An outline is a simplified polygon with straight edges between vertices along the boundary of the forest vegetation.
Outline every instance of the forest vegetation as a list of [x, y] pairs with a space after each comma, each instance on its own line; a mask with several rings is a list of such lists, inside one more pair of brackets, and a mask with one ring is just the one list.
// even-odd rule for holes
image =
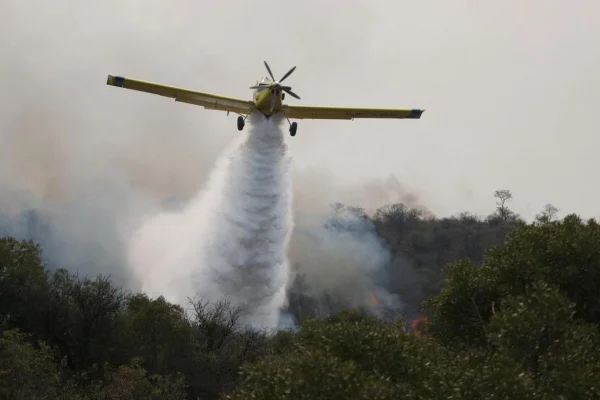
[[192, 298], [188, 309], [141, 293], [128, 292], [103, 275], [83, 276], [42, 263], [42, 247], [32, 240], [7, 236], [0, 238], [0, 399], [124, 400], [129, 399], [231, 399], [600, 399], [600, 226], [595, 219], [585, 220], [572, 213], [559, 220], [556, 207], [549, 205], [531, 222], [524, 221], [510, 209], [511, 191], [496, 191], [497, 208], [485, 218], [466, 213], [440, 219], [400, 204], [388, 205], [367, 216], [361, 209], [353, 210], [371, 221], [391, 252], [388, 290], [401, 295], [419, 318], [408, 315], [381, 315], [365, 309], [339, 309], [332, 298], [313, 298], [302, 294], [302, 276], [298, 276], [290, 290], [290, 304], [287, 310], [299, 321], [296, 329], [277, 331], [256, 330], [240, 325], [240, 310], [225, 299], [211, 303], [200, 297]]

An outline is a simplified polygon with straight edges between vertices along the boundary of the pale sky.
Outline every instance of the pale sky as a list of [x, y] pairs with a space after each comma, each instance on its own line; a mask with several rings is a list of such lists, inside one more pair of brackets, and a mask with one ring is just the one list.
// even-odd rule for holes
[[[286, 81], [303, 100], [285, 99], [292, 104], [426, 108], [421, 120], [299, 121], [298, 135], [288, 138], [297, 177], [296, 191], [299, 199], [315, 196], [336, 200], [335, 186], [362, 187], [368, 182], [394, 176], [438, 216], [467, 210], [485, 215], [493, 209], [495, 189], [510, 189], [514, 195], [513, 209], [529, 219], [550, 202], [564, 212], [590, 217], [600, 215], [600, 192], [596, 178], [600, 159], [595, 157], [600, 141], [596, 112], [600, 107], [600, 2], [585, 0], [570, 3], [563, 0], [452, 1], [314, 0], [292, 1], [109, 0], [98, 2], [58, 0], [8, 0], [0, 3], [0, 160], [3, 197], [13, 190], [33, 190], [41, 199], [69, 199], [94, 194], [93, 187], [130, 185], [164, 195], [196, 191], [220, 152], [237, 133], [236, 116], [179, 103], [166, 98], [105, 86], [108, 73], [247, 99], [253, 93], [247, 88], [266, 73], [262, 60], [267, 60], [277, 78], [295, 65], [297, 69]], [[130, 196], [118, 201], [134, 203]]]

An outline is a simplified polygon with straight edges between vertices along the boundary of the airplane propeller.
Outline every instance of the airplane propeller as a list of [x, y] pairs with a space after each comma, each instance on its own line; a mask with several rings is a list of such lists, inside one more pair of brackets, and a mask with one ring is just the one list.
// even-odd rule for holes
[[274, 89], [271, 97], [270, 108], [271, 112], [273, 111], [275, 104], [277, 94], [278, 90], [282, 90], [290, 95], [300, 100], [300, 96], [291, 91], [291, 86], [282, 86], [281, 83], [282, 82], [293, 73], [297, 66], [292, 67], [279, 81], [275, 80], [274, 76], [267, 62], [264, 61], [265, 66], [273, 82], [268, 84], [266, 83], [262, 83], [258, 85], [249, 87], [252, 89], [270, 88]]

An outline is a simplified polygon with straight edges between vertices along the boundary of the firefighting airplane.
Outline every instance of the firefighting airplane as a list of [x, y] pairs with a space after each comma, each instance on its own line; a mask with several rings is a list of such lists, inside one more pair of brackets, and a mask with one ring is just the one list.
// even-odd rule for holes
[[297, 122], [290, 123], [290, 119], [339, 119], [352, 120], [356, 118], [375, 118], [420, 119], [421, 115], [425, 110], [419, 109], [361, 108], [309, 106], [298, 106], [283, 104], [285, 93], [300, 100], [298, 95], [292, 91], [290, 86], [285, 86], [281, 84], [297, 67], [291, 68], [278, 82], [274, 77], [269, 65], [263, 61], [271, 79], [267, 77], [249, 89], [255, 89], [253, 100], [245, 100], [169, 86], [118, 76], [108, 75], [107, 85], [115, 86], [173, 98], [178, 102], [182, 102], [202, 106], [207, 109], [238, 113], [237, 126], [240, 131], [244, 128], [246, 118], [255, 110], [260, 112], [268, 118], [278, 112], [282, 112], [290, 124], [289, 133], [294, 137], [297, 129]]

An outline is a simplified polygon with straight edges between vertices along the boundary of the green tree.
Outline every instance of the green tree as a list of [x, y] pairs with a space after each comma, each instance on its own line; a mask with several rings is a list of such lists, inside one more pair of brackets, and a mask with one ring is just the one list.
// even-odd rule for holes
[[25, 400], [36, 399], [40, 400], [49, 399], [75, 399], [75, 391], [73, 386], [64, 383], [61, 369], [55, 362], [50, 348], [42, 342], [34, 346], [26, 335], [15, 330], [6, 330], [0, 338], [0, 398], [4, 399]]
[[242, 382], [227, 399], [253, 398], [260, 399], [280, 398], [285, 399], [309, 399], [316, 398], [339, 399], [385, 399], [392, 398], [400, 393], [428, 393], [421, 384], [429, 369], [425, 356], [428, 348], [415, 337], [405, 332], [400, 323], [386, 323], [361, 311], [349, 311], [339, 313], [325, 320], [306, 320], [298, 333], [280, 332], [275, 339], [274, 353], [252, 364], [246, 365], [242, 371]]
[[149, 372], [162, 374], [171, 371], [185, 372], [192, 367], [194, 351], [193, 331], [182, 307], [169, 303], [162, 296], [154, 300], [143, 294], [137, 294], [130, 297], [127, 301], [126, 309], [123, 313], [121, 330], [124, 350], [128, 359], [139, 358], [143, 367]]
[[428, 398], [443, 399], [530, 398], [534, 393], [532, 380], [513, 359], [504, 353], [475, 348], [460, 349], [443, 346], [431, 337], [418, 337], [405, 331], [403, 321], [385, 322], [361, 312], [352, 311], [339, 313], [328, 319], [306, 321], [298, 333], [280, 332], [275, 338], [274, 353], [255, 363], [244, 365], [241, 382], [234, 392], [223, 398], [233, 400], [246, 398], [265, 399], [275, 398], [292, 399], [326, 398], [330, 399], [419, 399]]
[[535, 281], [544, 281], [558, 287], [575, 305], [576, 317], [596, 324], [600, 322], [600, 270], [600, 225], [593, 219], [585, 222], [575, 215], [569, 215], [561, 221], [527, 224], [520, 221], [514, 232], [509, 234], [504, 245], [489, 250], [481, 265], [474, 264], [467, 260], [450, 264], [445, 269], [446, 285], [438, 295], [430, 297], [426, 303], [431, 315], [430, 324], [432, 330], [440, 339], [466, 343], [486, 343], [484, 327], [495, 311], [501, 309], [503, 299], [510, 295], [522, 295]]
[[180, 375], [174, 376], [164, 376], [156, 374], [148, 374], [143, 367], [139, 364], [139, 360], [134, 359], [130, 365], [122, 365], [115, 369], [108, 372], [105, 380], [100, 380], [93, 382], [87, 390], [82, 400], [136, 400], [140, 399], [147, 400], [185, 400], [188, 398], [185, 390], [184, 377]]
[[524, 295], [510, 296], [504, 299], [502, 310], [492, 316], [488, 329], [488, 335], [496, 351], [504, 353], [522, 367], [525, 373], [530, 374], [536, 393], [542, 398], [557, 396], [572, 399], [576, 398], [595, 399], [600, 398], [600, 387], [597, 380], [600, 375], [600, 336], [595, 326], [575, 319], [576, 305], [555, 287], [544, 282], [536, 281], [529, 287]]
[[101, 367], [104, 363], [122, 360], [121, 350], [117, 346], [117, 334], [119, 330], [120, 316], [123, 311], [127, 294], [120, 288], [112, 284], [109, 278], [101, 275], [94, 278], [87, 277], [81, 278], [75, 274], [70, 274], [65, 270], [56, 270], [50, 281], [49, 297], [45, 309], [43, 332], [50, 344], [58, 346], [72, 369], [78, 371], [87, 369], [94, 365]]
[[39, 318], [43, 315], [44, 307], [47, 302], [48, 280], [47, 273], [41, 261], [41, 248], [33, 242], [28, 240], [19, 241], [11, 237], [0, 238], [0, 326], [7, 328], [20, 328], [30, 332], [35, 332], [39, 324]]
[[224, 399], [234, 400], [250, 399], [321, 399], [373, 399], [377, 400], [390, 399], [395, 390], [389, 383], [382, 379], [367, 375], [359, 370], [354, 363], [341, 360], [321, 351], [308, 350], [304, 352], [299, 351], [281, 358], [266, 358], [244, 368], [241, 374], [243, 380], [240, 386], [236, 388], [234, 392], [223, 396]]

